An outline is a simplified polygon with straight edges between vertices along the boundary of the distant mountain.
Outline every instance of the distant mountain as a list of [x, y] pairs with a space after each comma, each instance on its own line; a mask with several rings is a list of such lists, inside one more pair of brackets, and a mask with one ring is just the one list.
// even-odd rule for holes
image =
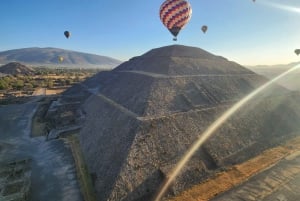
[[[262, 75], [270, 79], [271, 79], [286, 71], [295, 66], [300, 64], [300, 62], [295, 62], [287, 64], [271, 65], [265, 65], [251, 66], [247, 66], [247, 68], [253, 71], [258, 74]], [[300, 91], [300, 78], [299, 80], [300, 72], [300, 68], [289, 75], [288, 75], [279, 80], [277, 83], [291, 90], [296, 90]]]
[[12, 62], [0, 67], [0, 73], [12, 75], [33, 75], [35, 70], [22, 64], [17, 62]]
[[261, 65], [251, 66], [247, 66], [248, 68], [253, 69], [267, 69], [265, 68], [274, 69], [285, 69], [292, 68], [292, 67], [297, 65], [300, 64], [300, 62], [291, 62], [293, 63], [284, 64], [268, 65]]
[[[17, 49], [0, 52], [0, 63], [19, 62], [27, 65], [34, 66], [57, 67], [62, 67], [83, 68], [101, 68], [110, 69], [115, 67], [121, 63], [119, 60], [112, 58], [104, 56], [73, 51], [55, 48], [40, 48], [34, 47], [32, 48], [27, 48]], [[63, 57], [63, 61], [59, 61], [59, 57]]]

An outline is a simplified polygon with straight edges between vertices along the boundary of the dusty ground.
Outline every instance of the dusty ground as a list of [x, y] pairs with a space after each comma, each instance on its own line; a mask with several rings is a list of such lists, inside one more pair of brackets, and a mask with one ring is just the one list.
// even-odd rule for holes
[[17, 159], [28, 158], [32, 159], [31, 168], [32, 172], [31, 177], [31, 187], [32, 191], [31, 196], [31, 201], [55, 201], [53, 200], [64, 201], [70, 200], [75, 201], [82, 201], [83, 199], [78, 183], [74, 161], [69, 145], [66, 141], [61, 139], [57, 140], [47, 141], [44, 136], [32, 138], [30, 137], [31, 123], [31, 119], [37, 107], [37, 103], [31, 102], [26, 104], [2, 106], [0, 108], [0, 162], [3, 163]]
[[51, 89], [45, 88], [40, 88], [36, 89], [33, 93], [34, 96], [51, 95], [56, 95], [61, 93], [65, 91], [68, 87], [64, 87], [66, 88], [56, 88], [58, 89], [52, 88]]
[[[208, 201], [206, 200], [223, 201], [262, 200], [268, 201], [273, 200], [287, 201], [286, 196], [296, 196], [296, 201], [300, 196], [300, 190], [298, 186], [297, 191], [290, 190], [299, 183], [300, 173], [300, 136], [288, 142], [284, 145], [271, 149], [267, 150], [260, 155], [241, 164], [233, 166], [232, 168], [227, 171], [222, 172], [215, 176], [215, 178], [208, 180], [184, 192], [175, 198], [174, 198], [169, 201]], [[215, 197], [221, 193], [223, 194], [215, 198]], [[281, 191], [286, 193], [286, 195], [281, 193]], [[286, 185], [290, 182], [290, 186]]]
[[46, 89], [46, 95], [55, 95], [60, 94], [66, 90], [67, 89]]

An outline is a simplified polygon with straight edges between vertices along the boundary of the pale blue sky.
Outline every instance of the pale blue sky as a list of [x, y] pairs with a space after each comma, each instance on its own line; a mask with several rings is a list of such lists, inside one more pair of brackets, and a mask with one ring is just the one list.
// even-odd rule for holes
[[[172, 36], [160, 21], [158, 13], [163, 0], [149, 0], [145, 1], [137, 0], [25, 0], [2, 0], [0, 4], [0, 51], [28, 47], [54, 47], [98, 54], [113, 57], [124, 61], [134, 56], [140, 55], [153, 48], [174, 44]], [[295, 48], [300, 48], [300, 0], [258, 0], [254, 3], [250, 0], [189, 0], [193, 10], [191, 21], [179, 34], [177, 44], [199, 47], [215, 54], [220, 55], [244, 65], [269, 64], [287, 63], [300, 60], [293, 52]], [[69, 30], [72, 34], [71, 39], [66, 39], [63, 35], [64, 30]], [[208, 30], [206, 34], [201, 33], [201, 28], [204, 24], [208, 26]]]

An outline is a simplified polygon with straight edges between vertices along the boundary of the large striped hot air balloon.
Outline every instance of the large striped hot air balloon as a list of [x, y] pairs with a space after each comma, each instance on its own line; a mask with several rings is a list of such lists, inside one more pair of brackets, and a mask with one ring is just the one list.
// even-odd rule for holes
[[174, 40], [177, 41], [177, 36], [181, 29], [187, 24], [191, 17], [192, 13], [191, 5], [185, 0], [167, 0], [161, 5], [160, 10], [160, 18], [165, 27], [171, 32], [174, 37], [173, 41]]

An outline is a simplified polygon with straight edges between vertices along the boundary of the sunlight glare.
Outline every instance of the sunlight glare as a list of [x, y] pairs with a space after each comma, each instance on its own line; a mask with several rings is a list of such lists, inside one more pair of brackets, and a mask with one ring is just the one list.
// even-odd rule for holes
[[300, 14], [300, 8], [298, 7], [293, 6], [285, 5], [280, 4], [271, 2], [262, 2], [262, 4], [266, 4], [265, 5], [273, 7], [279, 9], [291, 12], [298, 13]]
[[236, 112], [242, 107], [249, 101], [257, 95], [273, 84], [277, 81], [294, 71], [300, 68], [300, 65], [297, 65], [274, 78], [253, 91], [231, 107], [211, 124], [203, 133], [199, 135], [198, 139], [191, 146], [176, 165], [169, 176], [162, 185], [163, 186], [159, 189], [158, 193], [155, 198], [154, 201], [160, 201], [163, 196], [169, 187], [175, 179], [179, 174], [185, 165], [199, 148], [218, 128]]

